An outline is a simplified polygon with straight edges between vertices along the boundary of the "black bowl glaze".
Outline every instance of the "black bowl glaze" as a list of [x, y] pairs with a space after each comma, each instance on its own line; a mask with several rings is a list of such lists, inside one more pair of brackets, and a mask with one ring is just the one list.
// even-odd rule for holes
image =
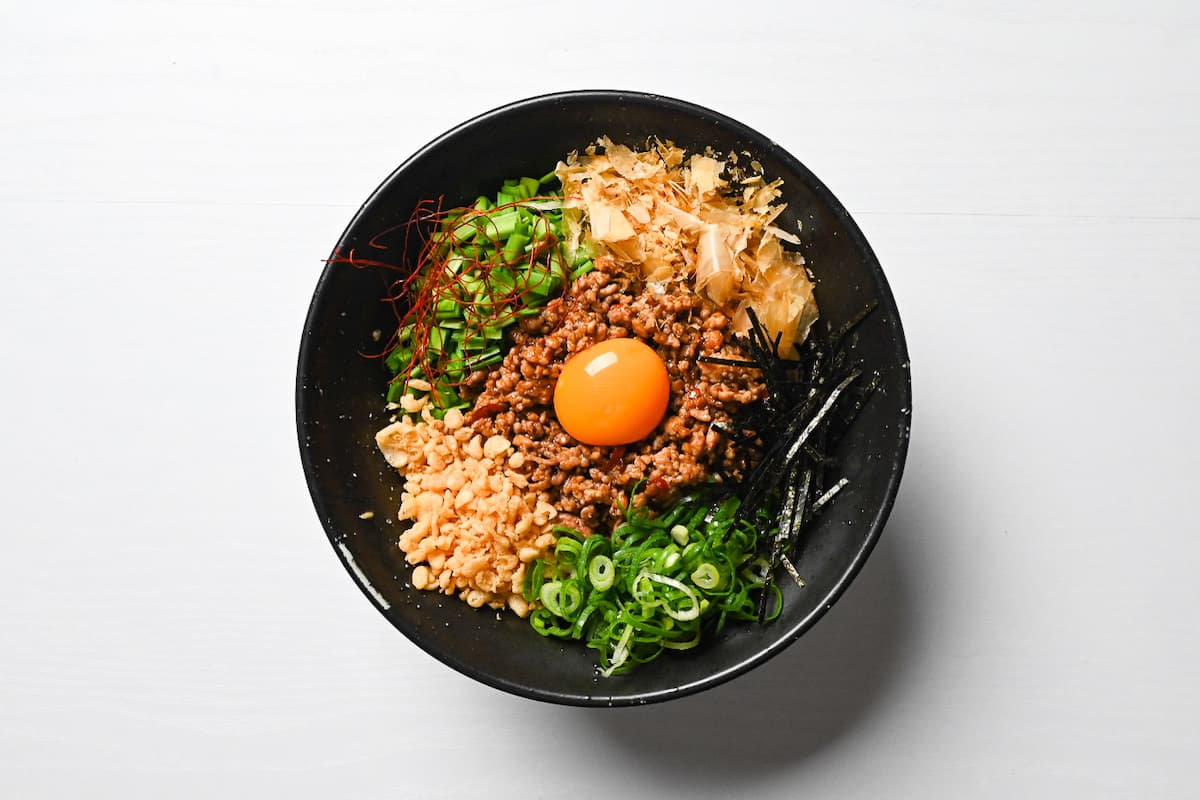
[[666, 700], [703, 690], [747, 671], [790, 645], [825, 613], [859, 571], [881, 533], [898, 488], [908, 443], [910, 391], [907, 353], [899, 316], [879, 263], [853, 220], [831, 192], [801, 163], [768, 138], [727, 117], [686, 102], [637, 92], [579, 91], [522, 100], [478, 116], [434, 140], [405, 162], [367, 199], [344, 233], [335, 250], [398, 263], [403, 245], [384, 253], [367, 246], [374, 235], [405, 222], [419, 200], [442, 196], [452, 205], [494, 192], [505, 177], [544, 174], [569, 151], [581, 149], [603, 134], [635, 147], [656, 135], [694, 151], [710, 145], [716, 152], [750, 151], [769, 177], [781, 177], [787, 208], [781, 224], [792, 231], [801, 222], [802, 252], [815, 279], [821, 315], [838, 325], [873, 300], [879, 307], [859, 328], [855, 354], [882, 376], [881, 385], [841, 445], [839, 456], [849, 483], [813, 529], [799, 568], [808, 585], [802, 589], [784, 577], [785, 608], [779, 620], [767, 625], [736, 625], [695, 651], [666, 655], [626, 676], [599, 678], [595, 670], [596, 653], [582, 645], [543, 638], [515, 615], [472, 609], [459, 600], [410, 588], [410, 570], [396, 544], [401, 525], [395, 521], [402, 481], [377, 452], [373, 434], [387, 423], [382, 400], [386, 376], [380, 363], [360, 355], [378, 350], [371, 331], [390, 332], [396, 317], [381, 299], [392, 274], [379, 270], [327, 265], [316, 288], [301, 340], [296, 391], [298, 435], [304, 469], [315, 507], [339, 558], [364, 592], [391, 623], [424, 650], [463, 673], [505, 691], [543, 701], [577, 705], [627, 705]]

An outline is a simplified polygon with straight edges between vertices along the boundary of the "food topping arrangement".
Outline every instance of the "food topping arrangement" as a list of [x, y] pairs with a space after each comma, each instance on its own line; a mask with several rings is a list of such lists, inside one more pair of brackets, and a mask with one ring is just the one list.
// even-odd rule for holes
[[[507, 180], [495, 195], [448, 211], [429, 201], [416, 210], [407, 231], [420, 237], [419, 253], [392, 288], [400, 322], [382, 354], [392, 378], [386, 394], [393, 421], [376, 435], [379, 450], [405, 481], [399, 519], [408, 524], [398, 543], [412, 565], [413, 587], [457, 596], [473, 607], [509, 608], [544, 635], [580, 641], [597, 650], [602, 675], [621, 674], [670, 650], [691, 650], [733, 621], [768, 621], [782, 609], [777, 573], [804, 583], [797, 566], [806, 527], [846, 483], [827, 454], [874, 388], [840, 346], [848, 331], [817, 325], [817, 305], [795, 234], [778, 227], [781, 191], [746, 154], [688, 153], [669, 142], [653, 140], [640, 152], [603, 137], [581, 153], [568, 154], [547, 176]], [[351, 253], [348, 263], [371, 266]]]

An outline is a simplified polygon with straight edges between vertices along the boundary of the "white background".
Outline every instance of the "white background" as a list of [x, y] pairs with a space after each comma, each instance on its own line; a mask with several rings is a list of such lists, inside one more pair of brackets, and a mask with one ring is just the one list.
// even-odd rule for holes
[[[0, 795], [7, 797], [678, 797], [831, 798], [1195, 797], [1200, 790], [1197, 468], [1197, 303], [1200, 296], [1200, 12], [1189, 2], [672, 3], [454, 2], [150, 2], [6, 3], [0, 14], [0, 315], [5, 503], [0, 579]], [[912, 446], [899, 500], [880, 546], [848, 594], [806, 638], [766, 666], [708, 693], [653, 707], [595, 711], [537, 704], [476, 684], [423, 655], [372, 609], [337, 562], [307, 498], [294, 435], [293, 376], [302, 321], [324, 258], [361, 201], [404, 157], [453, 124], [512, 99], [568, 88], [630, 88], [672, 95], [717, 109], [770, 135], [816, 171], [856, 217], [888, 273], [907, 329], [914, 384]]]

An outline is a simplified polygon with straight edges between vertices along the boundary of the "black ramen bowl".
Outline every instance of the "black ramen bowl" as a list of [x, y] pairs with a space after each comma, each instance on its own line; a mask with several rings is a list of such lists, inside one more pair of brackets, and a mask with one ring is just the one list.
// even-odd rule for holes
[[858, 573], [879, 537], [897, 493], [908, 443], [910, 391], [907, 353], [899, 316], [880, 265], [854, 221], [832, 193], [799, 161], [766, 136], [718, 113], [678, 100], [633, 92], [579, 91], [525, 99], [478, 116], [437, 138], [397, 168], [363, 204], [334, 250], [398, 264], [403, 260], [403, 242], [386, 252], [369, 245], [378, 234], [405, 224], [420, 201], [442, 197], [449, 207], [494, 192], [506, 177], [546, 174], [558, 160], [603, 136], [639, 148], [653, 137], [671, 140], [688, 150], [749, 151], [769, 178], [782, 178], [787, 209], [779, 225], [793, 231], [800, 227], [801, 249], [814, 279], [821, 316], [839, 326], [872, 302], [878, 306], [858, 327], [852, 355], [880, 377], [879, 386], [836, 451], [840, 471], [850, 481], [810, 530], [799, 569], [807, 584], [803, 589], [783, 574], [784, 609], [771, 624], [736, 624], [692, 651], [666, 654], [624, 676], [598, 677], [595, 652], [578, 643], [544, 638], [514, 614], [472, 608], [455, 598], [410, 587], [411, 570], [397, 544], [402, 524], [396, 521], [403, 481], [377, 451], [373, 434], [389, 422], [383, 398], [388, 377], [379, 359], [363, 357], [381, 347], [372, 332], [383, 331], [384, 340], [397, 324], [394, 307], [382, 301], [395, 272], [329, 263], [317, 283], [301, 340], [296, 391], [299, 448], [312, 499], [336, 554], [365, 595], [392, 624], [424, 650], [460, 672], [499, 689], [537, 700], [576, 705], [627, 705], [666, 700], [706, 689], [750, 670], [787, 647], [817, 622]]

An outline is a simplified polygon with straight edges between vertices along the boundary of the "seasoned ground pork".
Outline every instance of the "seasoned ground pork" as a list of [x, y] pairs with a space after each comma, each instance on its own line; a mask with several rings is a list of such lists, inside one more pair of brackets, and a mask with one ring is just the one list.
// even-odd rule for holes
[[[564, 295], [548, 304], [542, 314], [524, 321], [514, 335], [514, 345], [500, 366], [489, 374], [468, 422], [484, 437], [503, 436], [525, 455], [530, 491], [543, 491], [562, 515], [558, 521], [590, 531], [606, 531], [636, 484], [643, 480], [644, 499], [667, 502], [683, 488], [715, 476], [738, 477], [745, 471], [747, 454], [718, 430], [742, 405], [763, 398], [766, 389], [754, 369], [698, 363], [698, 355], [745, 359], [742, 349], [727, 339], [730, 318], [685, 288], [647, 286], [618, 271], [611, 259], [601, 257], [597, 270], [575, 281]], [[615, 447], [586, 446], [569, 436], [555, 419], [552, 403], [555, 383], [566, 359], [601, 341], [620, 337], [638, 337], [652, 346], [664, 360], [671, 380], [671, 400], [665, 419], [650, 437], [634, 444]]]

